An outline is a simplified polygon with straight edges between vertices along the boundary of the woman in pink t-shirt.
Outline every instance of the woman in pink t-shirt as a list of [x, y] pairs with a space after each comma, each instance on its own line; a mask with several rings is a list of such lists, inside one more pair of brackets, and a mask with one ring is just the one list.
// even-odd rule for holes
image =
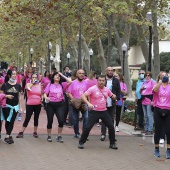
[[33, 113], [34, 113], [34, 129], [33, 136], [36, 138], [38, 138], [37, 130], [38, 126], [39, 115], [41, 110], [41, 104], [43, 99], [42, 92], [41, 84], [38, 82], [38, 78], [37, 74], [32, 74], [31, 78], [31, 82], [26, 84], [26, 89], [25, 87], [27, 94], [26, 111], [26, 116], [23, 125], [22, 129], [18, 134], [16, 137], [18, 138], [22, 138], [23, 136], [23, 134], [30, 120]]
[[49, 71], [45, 71], [44, 76], [41, 81], [42, 87], [43, 87], [43, 91], [44, 91], [47, 85], [51, 82], [50, 79], [50, 75]]
[[126, 84], [124, 82], [123, 75], [121, 74], [115, 74], [115, 78], [117, 78], [120, 82], [120, 87], [121, 91], [120, 96], [120, 101], [119, 99], [116, 103], [116, 124], [115, 131], [118, 132], [119, 132], [119, 128], [118, 126], [120, 121], [121, 109], [122, 109], [123, 97], [126, 96], [128, 91], [127, 88]]
[[62, 143], [63, 141], [62, 136], [61, 136], [63, 128], [64, 122], [64, 114], [63, 110], [64, 94], [63, 90], [62, 81], [72, 82], [69, 79], [61, 73], [60, 72], [56, 72], [52, 75], [51, 79], [51, 83], [49, 83], [46, 87], [44, 91], [44, 97], [47, 104], [47, 110], [46, 108], [47, 116], [47, 131], [48, 135], [47, 140], [48, 142], [52, 142], [51, 135], [52, 126], [54, 114], [55, 114], [58, 120], [58, 135], [56, 139], [58, 142]]
[[156, 85], [153, 90], [153, 93], [157, 95], [157, 98], [155, 103], [154, 101], [155, 106], [154, 111], [155, 132], [154, 139], [155, 145], [154, 156], [156, 157], [160, 157], [159, 148], [159, 142], [161, 135], [163, 127], [164, 129], [166, 134], [167, 140], [167, 145], [166, 158], [169, 159], [170, 159], [170, 84], [168, 84], [169, 79], [167, 74], [162, 74], [162, 77]]
[[142, 84], [142, 86], [140, 90], [142, 98], [141, 97], [142, 101], [142, 108], [144, 113], [145, 123], [145, 132], [144, 130], [145, 135], [152, 135], [153, 133], [153, 115], [151, 107], [152, 105], [153, 95], [152, 90], [155, 85], [155, 81], [154, 81], [150, 78], [152, 78], [152, 73], [148, 71], [145, 73], [145, 77], [146, 81]]
[[87, 89], [88, 89], [93, 86], [97, 84], [97, 82], [96, 75], [94, 71], [91, 71], [88, 78], [85, 80], [87, 83]]

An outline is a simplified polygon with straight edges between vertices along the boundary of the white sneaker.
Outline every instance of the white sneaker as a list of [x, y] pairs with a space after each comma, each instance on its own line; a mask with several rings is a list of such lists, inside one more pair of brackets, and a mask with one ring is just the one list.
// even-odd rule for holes
[[164, 144], [164, 139], [160, 139], [159, 143], [162, 144]]
[[115, 128], [116, 133], [117, 132], [119, 132], [119, 129], [117, 125]]

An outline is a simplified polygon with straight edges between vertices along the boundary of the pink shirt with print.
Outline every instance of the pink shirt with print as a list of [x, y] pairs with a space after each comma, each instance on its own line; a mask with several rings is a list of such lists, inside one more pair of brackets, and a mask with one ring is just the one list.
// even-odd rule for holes
[[158, 92], [156, 94], [154, 91], [154, 96], [156, 96], [156, 102], [154, 102], [155, 107], [161, 108], [162, 109], [166, 109], [170, 110], [170, 84], [169, 84], [165, 87], [162, 86], [162, 84], [159, 88]]
[[[156, 82], [155, 82], [152, 80], [148, 81], [147, 81], [142, 84], [142, 87], [146, 87], [144, 88], [146, 89], [142, 90], [141, 95], [152, 95], [153, 93], [152, 92], [154, 85], [155, 87]], [[151, 104], [151, 100], [149, 98], [145, 97], [142, 101], [142, 104], [145, 105], [150, 105]]]
[[46, 93], [50, 99], [51, 102], [59, 102], [63, 100], [64, 98], [63, 94], [63, 90], [62, 85], [58, 84], [59, 85], [54, 84], [50, 84], [50, 82], [46, 87], [44, 91], [44, 93]]
[[27, 92], [27, 97], [28, 97], [27, 101], [27, 105], [37, 105], [41, 104], [41, 85], [39, 84], [37, 85], [33, 85], [30, 91], [28, 89]]
[[94, 106], [96, 107], [92, 110], [101, 111], [103, 111], [107, 110], [106, 105], [107, 98], [109, 95], [109, 97], [113, 95], [113, 93], [106, 87], [105, 87], [101, 89], [99, 89], [97, 85], [95, 85], [91, 87], [84, 93], [87, 94], [89, 97], [90, 95], [90, 103]]
[[77, 80], [74, 80], [68, 88], [68, 93], [71, 93], [74, 99], [75, 98], [80, 99], [83, 94], [84, 94], [87, 89], [87, 84], [85, 80], [82, 80], [81, 82]]
[[41, 81], [41, 84], [43, 84], [43, 91], [44, 91], [47, 85], [51, 82], [49, 78], [47, 77], [43, 77]]

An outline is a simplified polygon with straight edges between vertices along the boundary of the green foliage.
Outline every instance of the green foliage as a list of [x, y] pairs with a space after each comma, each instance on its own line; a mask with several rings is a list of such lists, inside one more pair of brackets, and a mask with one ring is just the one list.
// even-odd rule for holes
[[134, 120], [135, 112], [135, 108], [136, 102], [132, 101], [130, 101], [126, 100], [125, 102], [127, 106], [127, 108], [122, 117], [121, 120], [122, 121], [125, 123], [132, 125], [134, 125]]
[[132, 90], [136, 90], [136, 84], [138, 80], [139, 79], [132, 79], [133, 83], [132, 86]]
[[163, 71], [169, 72], [170, 70], [170, 52], [166, 52], [168, 53], [160, 53], [160, 70]]

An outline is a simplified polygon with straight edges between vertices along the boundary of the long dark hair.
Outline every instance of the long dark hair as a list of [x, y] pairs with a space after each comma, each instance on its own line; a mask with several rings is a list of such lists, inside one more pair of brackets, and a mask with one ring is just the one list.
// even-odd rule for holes
[[50, 73], [47, 69], [44, 74], [44, 77], [46, 77], [46, 73], [48, 72], [49, 74], [48, 78], [50, 79]]
[[62, 82], [61, 78], [62, 80], [62, 77], [57, 73], [59, 72], [56, 72], [52, 74], [51, 78], [50, 82], [51, 80], [51, 84], [54, 84], [54, 76], [58, 74], [60, 78], [59, 84], [63, 83]]
[[7, 73], [5, 77], [5, 83], [9, 81], [9, 77], [10, 78], [12, 74], [12, 70], [9, 69], [7, 72]]

